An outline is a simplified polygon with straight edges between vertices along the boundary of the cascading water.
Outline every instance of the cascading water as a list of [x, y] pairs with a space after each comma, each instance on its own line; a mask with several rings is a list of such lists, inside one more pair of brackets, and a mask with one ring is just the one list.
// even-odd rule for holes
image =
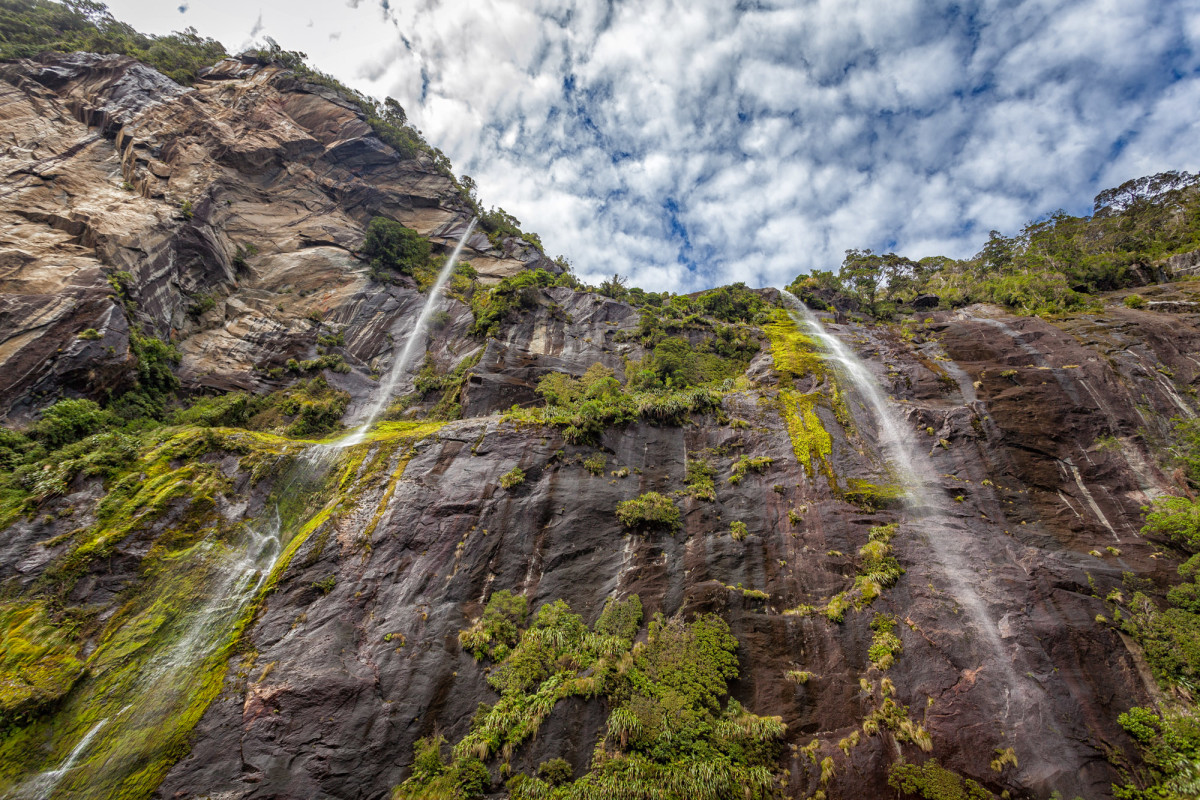
[[[233, 542], [202, 540], [180, 555], [180, 563], [196, 565], [192, 583], [182, 579], [164, 593], [162, 614], [142, 647], [157, 647], [153, 655], [101, 679], [104, 684], [82, 692], [78, 703], [103, 711], [125, 701], [120, 711], [111, 711], [90, 726], [58, 766], [33, 775], [4, 796], [4, 800], [43, 800], [59, 796], [121, 796], [128, 782], [140, 780], [136, 771], [164, 756], [164, 720], [183, 719], [202, 712], [207, 705], [196, 700], [212, 688], [213, 674], [220, 680], [227, 647], [235, 638], [240, 618], [261, 593], [286, 545], [278, 507], [268, 523], [260, 527], [247, 526]], [[333, 444], [310, 447], [294, 461], [289, 478], [280, 482], [276, 498], [285, 506], [321, 483], [331, 464], [331, 452], [360, 443], [391, 400], [392, 392], [425, 342], [425, 333], [446, 284], [478, 220], [472, 218], [438, 276], [405, 343], [357, 430]], [[63, 734], [49, 729], [47, 737], [57, 745]]]
[[[997, 700], [992, 707], [999, 734], [1018, 744], [1027, 732], [1036, 732], [1043, 740], [1054, 731], [1061, 737], [1058, 752], [1025, 752], [1021, 757], [1022, 771], [1048, 790], [1061, 789], [1069, 796], [1076, 794], [1078, 776], [1067, 754], [1075, 744], [1062, 735], [1062, 721], [1045, 714], [1047, 687], [1018, 677], [1018, 672], [1030, 670], [1029, 658], [1017, 646], [1007, 647], [1002, 640], [998, 623], [975, 587], [989, 585], [988, 568], [997, 566], [979, 557], [977, 536], [961, 525], [938, 484], [938, 477], [929, 459], [922, 456], [917, 437], [894, 406], [890, 404], [867, 365], [821, 323], [817, 316], [792, 294], [782, 291], [793, 319], [815, 338], [836, 370], [862, 402], [878, 433], [880, 449], [904, 490], [908, 512], [904, 527], [928, 540], [936, 571], [946, 582], [950, 593], [964, 612], [966, 625], [978, 641], [975, 654], [987, 669], [982, 673], [972, 671], [971, 683], [992, 684]], [[978, 702], [989, 704], [986, 690]], [[1059, 685], [1057, 691], [1069, 693], [1069, 687]], [[1042, 675], [1048, 686], [1054, 680]], [[1018, 606], [1015, 617], [1026, 610]]]
[[[116, 713], [92, 726], [60, 766], [33, 776], [7, 796], [4, 800], [41, 800], [57, 796], [75, 796], [81, 786], [104, 787], [105, 796], [121, 796], [120, 788], [141, 762], [155, 759], [161, 746], [162, 720], [187, 713], [203, 687], [205, 662], [221, 654], [240, 615], [258, 595], [282, 551], [281, 527], [278, 514], [262, 529], [247, 526], [237, 540], [227, 544], [206, 541], [198, 545], [195, 558], [207, 563], [207, 575], [199, 607], [189, 605], [197, 600], [182, 587], [174, 600], [180, 610], [175, 618], [164, 622], [159, 634], [175, 643], [154, 655], [120, 691], [130, 702]], [[101, 740], [94, 741], [101, 728], [107, 732]]]
[[426, 331], [430, 320], [441, 298], [441, 293], [453, 270], [465, 245], [477, 223], [477, 218], [472, 218], [438, 275], [413, 328], [408, 335], [403, 349], [393, 363], [386, 377], [375, 393], [375, 399], [369, 407], [363, 422], [352, 433], [335, 443], [334, 447], [348, 447], [361, 443], [374, 423], [386, 408], [400, 379], [406, 372], [419, 348], [424, 348]]
[[99, 732], [108, 723], [108, 719], [101, 719], [85, 735], [59, 767], [41, 773], [33, 777], [24, 785], [18, 788], [13, 794], [5, 795], [5, 800], [49, 800], [60, 782], [68, 774]]
[[1011, 655], [1001, 641], [996, 623], [973, 586], [980, 578], [961, 552], [949, 545], [950, 516], [943, 508], [945, 501], [933, 487], [936, 478], [927, 459], [918, 457], [919, 448], [913, 433], [889, 404], [868, 367], [838, 338], [826, 330], [817, 317], [796, 296], [784, 291], [793, 319], [808, 330], [821, 345], [839, 373], [865, 403], [878, 432], [880, 446], [902, 484], [910, 512], [919, 518], [928, 536], [941, 572], [949, 583], [951, 593], [969, 617], [972, 627], [991, 651], [989, 655], [1003, 668], [1010, 688], [1016, 684]]

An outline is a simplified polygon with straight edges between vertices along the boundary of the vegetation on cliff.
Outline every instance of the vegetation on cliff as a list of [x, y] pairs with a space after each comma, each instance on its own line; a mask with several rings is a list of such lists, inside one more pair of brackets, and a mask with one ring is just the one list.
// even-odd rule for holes
[[958, 260], [942, 257], [927, 257], [916, 260], [892, 253], [878, 254], [868, 250], [849, 250], [838, 272], [818, 270], [798, 277], [790, 289], [817, 308], [830, 301], [847, 303], [875, 317], [888, 318], [926, 293], [948, 308], [989, 301], [1025, 313], [1056, 313], [1088, 306], [1096, 293], [1139, 285], [1153, 280], [1154, 271], [1167, 257], [1200, 249], [1200, 176], [1182, 172], [1166, 172], [1129, 181], [1095, 197], [1093, 216], [1072, 216], [1060, 211], [1027, 224], [1019, 233], [1007, 237], [993, 230], [983, 248], [973, 258]]
[[728, 682], [738, 676], [737, 643], [723, 620], [714, 615], [700, 616], [689, 622], [656, 614], [649, 624], [645, 642], [634, 642], [642, 621], [642, 606], [636, 594], [620, 601], [611, 598], [591, 630], [562, 600], [542, 605], [529, 628], [524, 627], [524, 598], [499, 591], [490, 599], [481, 618], [459, 638], [476, 659], [493, 661], [487, 682], [500, 694], [494, 705], [480, 705], [467, 735], [452, 747], [449, 761], [442, 755], [440, 738], [419, 741], [412, 776], [394, 792], [393, 798], [480, 797], [492, 782], [485, 764], [499, 755], [501, 777], [511, 774], [511, 760], [523, 743], [535, 735], [560, 701], [571, 696], [605, 703], [609, 718], [587, 772], [576, 780], [568, 763], [559, 758], [543, 764], [537, 777], [518, 772], [506, 781], [514, 800], [596, 800], [615, 797], [678, 800], [775, 797], [778, 743], [786, 728], [778, 717], [756, 716], [728, 697]]

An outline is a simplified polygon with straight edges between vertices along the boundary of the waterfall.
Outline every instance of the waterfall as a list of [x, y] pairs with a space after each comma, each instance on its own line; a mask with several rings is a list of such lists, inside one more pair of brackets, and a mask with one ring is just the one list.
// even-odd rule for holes
[[350, 447], [362, 442], [374, 423], [387, 407], [398, 382], [408, 369], [419, 348], [423, 350], [428, 323], [440, 299], [441, 293], [452, 272], [463, 249], [477, 223], [477, 218], [472, 218], [440, 272], [412, 329], [399, 356], [395, 359], [386, 377], [375, 393], [375, 400], [369, 407], [363, 422], [350, 434], [333, 445], [337, 447]]
[[[201, 691], [207, 661], [221, 653], [239, 617], [260, 593], [282, 551], [281, 525], [278, 512], [263, 530], [248, 526], [236, 540], [227, 544], [208, 541], [198, 545], [197, 558], [207, 562], [207, 575], [201, 596], [190, 597], [194, 588], [180, 587], [177, 601], [182, 611], [163, 626], [162, 632], [181, 631], [173, 645], [154, 654], [121, 690], [129, 702], [118, 713], [95, 724], [60, 766], [33, 776], [16, 790], [11, 800], [40, 800], [51, 797], [72, 770], [86, 770], [86, 783], [93, 787], [117, 788], [139, 762], [152, 757], [162, 745], [160, 734], [162, 721], [185, 713], [197, 692]], [[82, 779], [74, 775], [72, 785], [64, 788], [69, 795]], [[93, 742], [98, 731], [107, 726], [106, 737]], [[86, 751], [89, 757], [85, 764], [77, 764]]]
[[96, 735], [107, 723], [108, 719], [100, 719], [85, 735], [59, 767], [37, 774], [17, 789], [13, 795], [5, 795], [6, 800], [10, 797], [14, 800], [49, 800], [57, 786], [87, 749]]
[[980, 635], [990, 650], [990, 656], [1004, 669], [1010, 688], [1016, 684], [1011, 655], [1001, 641], [997, 625], [973, 585], [981, 580], [979, 572], [970, 565], [964, 554], [953, 548], [950, 541], [956, 534], [949, 525], [951, 515], [945, 507], [946, 501], [935, 485], [937, 478], [928, 460], [919, 456], [920, 448], [913, 432], [900, 415], [889, 403], [867, 365], [838, 338], [825, 329], [816, 315], [792, 294], [782, 291], [793, 319], [808, 330], [826, 352], [826, 357], [865, 403], [878, 432], [880, 446], [903, 487], [910, 514], [918, 518], [929, 539], [937, 565], [949, 584], [951, 594], [965, 611], [973, 629]]

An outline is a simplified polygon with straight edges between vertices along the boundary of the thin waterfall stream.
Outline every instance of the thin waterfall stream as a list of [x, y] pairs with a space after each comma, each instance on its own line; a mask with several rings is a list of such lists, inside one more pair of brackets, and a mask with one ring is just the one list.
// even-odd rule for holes
[[352, 433], [335, 443], [335, 447], [349, 447], [361, 443], [378, 418], [386, 409], [401, 377], [407, 371], [419, 347], [423, 349], [425, 345], [425, 335], [431, 318], [440, 300], [442, 291], [453, 271], [464, 247], [479, 220], [473, 217], [468, 224], [452, 252], [441, 269], [412, 330], [407, 337], [404, 348], [393, 362], [384, 380], [379, 387], [363, 421]]
[[298, 457], [277, 495], [275, 509], [264, 525], [247, 525], [229, 542], [205, 540], [195, 545], [190, 557], [203, 566], [202, 594], [187, 594], [200, 587], [180, 585], [167, 593], [178, 611], [167, 614], [154, 638], [162, 643], [134, 674], [117, 678], [118, 690], [128, 702], [118, 711], [94, 722], [59, 765], [35, 774], [3, 796], [3, 800], [47, 800], [60, 796], [73, 796], [73, 787], [85, 785], [110, 787], [114, 797], [119, 796], [141, 761], [156, 759], [162, 720], [196, 713], [195, 698], [201, 694], [213, 658], [228, 658], [225, 650], [248, 608], [260, 595], [288, 543], [278, 506], [296, 492], [306, 492], [321, 482], [333, 462], [331, 453], [362, 443], [391, 400], [396, 387], [419, 351], [423, 351], [429, 322], [441, 299], [441, 294], [478, 220], [472, 217], [440, 272], [404, 345], [375, 394], [364, 419], [355, 430], [333, 443], [308, 446]]
[[837, 337], [825, 329], [816, 315], [791, 293], [782, 291], [793, 319], [818, 341], [840, 376], [847, 380], [866, 405], [878, 433], [880, 446], [903, 488], [911, 520], [918, 520], [926, 531], [933, 554], [954, 598], [965, 611], [972, 627], [986, 645], [994, 662], [1001, 667], [1010, 691], [1018, 686], [1011, 654], [1001, 641], [997, 624], [972, 584], [980, 578], [959, 552], [946, 544], [949, 537], [949, 516], [942, 508], [945, 502], [934, 487], [936, 479], [928, 459], [922, 458], [914, 433], [887, 400], [869, 368]]

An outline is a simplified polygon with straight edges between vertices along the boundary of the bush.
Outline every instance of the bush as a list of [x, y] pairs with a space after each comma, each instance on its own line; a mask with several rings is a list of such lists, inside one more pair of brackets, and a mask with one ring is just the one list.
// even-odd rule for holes
[[656, 492], [650, 491], [636, 498], [618, 503], [615, 516], [628, 528], [639, 529], [662, 530], [673, 533], [682, 527], [680, 510], [672, 499]]
[[390, 270], [405, 275], [412, 275], [415, 269], [427, 266], [431, 257], [431, 249], [429, 240], [398, 222], [384, 217], [375, 217], [369, 223], [362, 251], [368, 259], [373, 275], [385, 277]]
[[1190, 552], [1200, 552], [1200, 503], [1184, 497], [1166, 496], [1155, 499], [1150, 507], [1143, 507], [1147, 512], [1146, 523], [1142, 530], [1143, 535], [1153, 535], [1165, 538], [1183, 547]]
[[569, 762], [561, 758], [554, 758], [539, 765], [537, 772], [542, 779], [553, 786], [565, 784], [572, 780], [574, 772]]
[[748, 530], [746, 524], [741, 521], [733, 521], [730, 526], [732, 538], [736, 541], [742, 541], [748, 536]]
[[1146, 303], [1144, 298], [1137, 294], [1130, 294], [1124, 298], [1123, 302], [1126, 307], [1133, 309], [1140, 309], [1145, 307]]
[[112, 413], [103, 409], [93, 401], [85, 399], [64, 399], [43, 410], [40, 419], [33, 425], [32, 436], [45, 444], [49, 449], [56, 449], [89, 436], [115, 423], [116, 419]]

